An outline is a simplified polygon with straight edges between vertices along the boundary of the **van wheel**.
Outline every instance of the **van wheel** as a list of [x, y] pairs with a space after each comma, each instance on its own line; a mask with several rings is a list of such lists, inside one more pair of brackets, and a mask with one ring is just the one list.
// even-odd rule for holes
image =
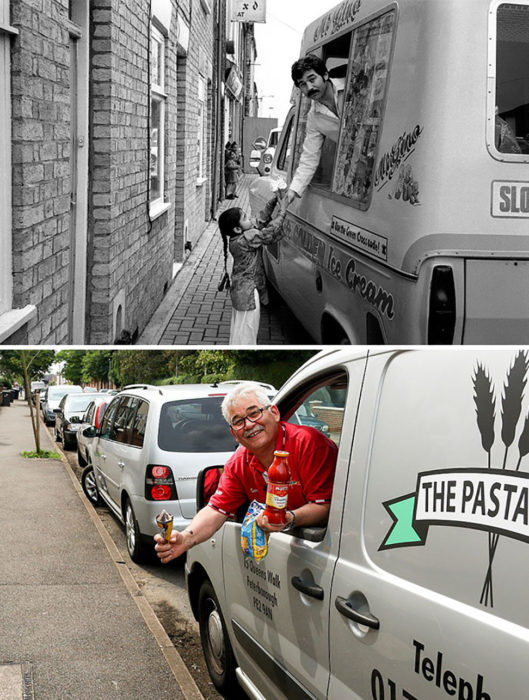
[[77, 452], [77, 457], [78, 463], [80, 467], [85, 467], [87, 466], [87, 462], [86, 461], [83, 457], [78, 447]]
[[81, 477], [81, 483], [84, 493], [93, 505], [102, 505], [103, 502], [99, 494], [94, 471], [92, 465], [87, 465], [84, 470]]
[[219, 692], [223, 694], [240, 690], [235, 674], [236, 662], [216, 595], [210, 581], [206, 579], [200, 589], [198, 603], [198, 610], [201, 644], [211, 680]]
[[130, 557], [135, 563], [144, 563], [149, 557], [150, 552], [148, 552], [146, 547], [142, 541], [138, 526], [130, 500], [127, 498], [125, 505], [125, 524], [127, 549]]

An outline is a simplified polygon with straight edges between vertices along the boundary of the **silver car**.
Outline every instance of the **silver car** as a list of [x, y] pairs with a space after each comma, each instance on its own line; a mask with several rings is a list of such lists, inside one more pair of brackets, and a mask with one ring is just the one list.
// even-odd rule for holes
[[[163, 508], [174, 516], [173, 527], [180, 530], [184, 529], [196, 512], [196, 487], [197, 475], [204, 467], [224, 464], [236, 447], [236, 443], [221, 413], [220, 405], [229, 388], [222, 384], [210, 384], [158, 386], [136, 385], [128, 387], [113, 398], [107, 409], [100, 430], [93, 427], [83, 430], [84, 437], [93, 439], [91, 450], [93, 478], [88, 472], [84, 478], [85, 490], [93, 502], [103, 501], [125, 525], [128, 551], [133, 561], [140, 562], [151, 557], [153, 552], [153, 537], [159, 530], [156, 523], [156, 516]], [[265, 385], [271, 395], [276, 394], [273, 387]]]
[[60, 402], [64, 395], [71, 393], [81, 393], [83, 390], [81, 386], [77, 385], [54, 385], [48, 386], [46, 393], [46, 399], [42, 407], [42, 413], [45, 424], [51, 426], [55, 424], [55, 409], [59, 408]]
[[81, 420], [77, 434], [77, 457], [79, 466], [85, 468], [91, 461], [91, 457], [90, 450], [93, 438], [87, 437], [84, 433], [86, 428], [93, 426], [99, 430], [107, 407], [115, 394], [105, 393], [102, 392], [91, 396], [91, 400]]

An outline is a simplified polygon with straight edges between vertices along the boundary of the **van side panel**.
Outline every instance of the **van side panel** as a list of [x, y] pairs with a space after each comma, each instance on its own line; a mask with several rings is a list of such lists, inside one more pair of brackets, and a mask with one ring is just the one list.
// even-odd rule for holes
[[[452, 313], [457, 319], [448, 342], [517, 342], [527, 336], [526, 305], [523, 300], [502, 324], [503, 312], [512, 298], [527, 299], [529, 287], [523, 276], [506, 273], [501, 259], [520, 264], [529, 259], [529, 240], [526, 234], [529, 205], [528, 152], [510, 158], [496, 151], [493, 139], [495, 119], [497, 0], [401, 0], [397, 2], [345, 0], [306, 28], [300, 54], [312, 52], [325, 56], [332, 46], [352, 35], [342, 128], [333, 183], [322, 186], [314, 183], [290, 207], [278, 259], [264, 252], [272, 280], [289, 305], [317, 342], [338, 342], [333, 334], [326, 336], [326, 319], [332, 319], [352, 342], [371, 342], [365, 330], [374, 318], [384, 342], [430, 343], [428, 332], [432, 267], [445, 264], [453, 276], [456, 293]], [[354, 44], [367, 25], [394, 14], [390, 52], [378, 52], [367, 41], [365, 65], [359, 67]], [[362, 103], [362, 70], [371, 93], [385, 90], [384, 99], [372, 101], [372, 112], [356, 122], [355, 102]], [[360, 174], [343, 187], [344, 173], [359, 152], [351, 133], [364, 144], [367, 177]], [[492, 284], [479, 284], [472, 272], [483, 260], [495, 267], [490, 278], [501, 278], [500, 291]], [[523, 55], [527, 20], [518, 29], [516, 56]], [[369, 187], [370, 194], [359, 204], [356, 199], [360, 187]], [[528, 0], [518, 0], [523, 16], [529, 12]], [[502, 297], [501, 311], [494, 312], [496, 296]], [[298, 151], [291, 160], [296, 163], [302, 138], [297, 133]], [[472, 310], [465, 327], [467, 308]], [[378, 39], [389, 42], [389, 34]]]
[[[386, 697], [434, 699], [448, 697], [514, 700], [527, 696], [529, 642], [527, 593], [529, 530], [528, 398], [524, 395], [529, 372], [529, 352], [525, 350], [479, 348], [466, 350], [412, 351], [369, 359], [351, 462], [360, 468], [351, 470], [344, 504], [345, 522], [333, 586], [330, 626], [332, 630], [330, 698], [361, 697], [377, 700]], [[334, 604], [340, 598], [378, 620], [378, 629], [365, 627], [347, 618]]]

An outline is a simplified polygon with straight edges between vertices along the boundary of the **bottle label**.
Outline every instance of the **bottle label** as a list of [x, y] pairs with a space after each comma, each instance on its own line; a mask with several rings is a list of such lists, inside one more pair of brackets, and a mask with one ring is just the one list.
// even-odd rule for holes
[[276, 509], [283, 509], [287, 507], [288, 491], [288, 484], [282, 483], [275, 483], [269, 482], [266, 497], [266, 505]]

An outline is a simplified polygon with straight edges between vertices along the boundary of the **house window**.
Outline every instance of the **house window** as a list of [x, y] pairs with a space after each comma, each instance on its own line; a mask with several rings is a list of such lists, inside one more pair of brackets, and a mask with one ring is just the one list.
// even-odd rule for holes
[[198, 103], [197, 138], [197, 157], [198, 161], [197, 176], [197, 180], [198, 184], [202, 184], [206, 178], [204, 174], [204, 159], [206, 135], [206, 109], [207, 105], [206, 98], [206, 83], [204, 79], [199, 78], [198, 89]]
[[156, 27], [152, 26], [151, 31], [151, 98], [150, 121], [150, 199], [151, 211], [155, 211], [158, 206], [164, 204], [164, 154], [165, 132], [165, 106], [167, 97], [165, 93], [165, 37]]

